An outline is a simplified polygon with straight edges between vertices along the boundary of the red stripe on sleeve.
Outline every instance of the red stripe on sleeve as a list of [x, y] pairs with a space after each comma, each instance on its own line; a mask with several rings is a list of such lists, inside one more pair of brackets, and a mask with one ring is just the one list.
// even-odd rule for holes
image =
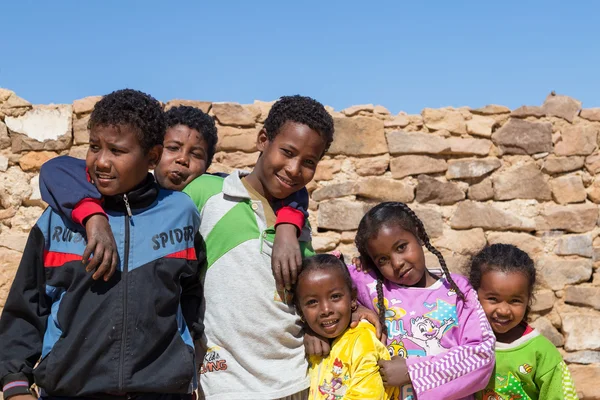
[[78, 261], [82, 260], [82, 255], [49, 251], [44, 251], [44, 268], [54, 268], [59, 267], [70, 261]]
[[191, 260], [195, 260], [197, 259], [195, 249], [192, 247], [176, 252], [170, 254], [165, 256], [165, 258], [177, 258]]

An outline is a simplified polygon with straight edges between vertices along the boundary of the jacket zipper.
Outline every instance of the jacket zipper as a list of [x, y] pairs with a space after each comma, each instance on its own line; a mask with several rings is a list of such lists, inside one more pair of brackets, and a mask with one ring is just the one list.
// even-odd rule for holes
[[123, 313], [122, 326], [121, 349], [121, 359], [120, 366], [121, 372], [119, 378], [119, 391], [123, 391], [124, 387], [124, 366], [126, 354], [125, 345], [127, 328], [126, 321], [127, 323], [127, 288], [128, 264], [129, 252], [130, 230], [130, 219], [132, 215], [127, 196], [124, 193], [123, 198], [127, 213], [125, 216], [125, 230], [124, 253], [123, 269], [122, 273], [123, 279]]

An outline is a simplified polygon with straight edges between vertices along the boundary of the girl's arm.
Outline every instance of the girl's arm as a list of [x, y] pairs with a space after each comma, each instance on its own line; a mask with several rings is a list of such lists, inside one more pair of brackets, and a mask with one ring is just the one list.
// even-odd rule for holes
[[578, 398], [574, 384], [567, 366], [563, 360], [552, 369], [539, 377], [536, 376], [535, 382], [537, 387], [539, 388], [539, 398], [547, 400], [577, 400]]
[[463, 284], [461, 288], [466, 295], [466, 302], [458, 301], [457, 308], [458, 326], [453, 334], [459, 338], [459, 344], [446, 352], [435, 356], [415, 357], [407, 359], [408, 369], [412, 385], [418, 399], [422, 400], [431, 399], [460, 399], [483, 389], [487, 384], [493, 371], [495, 360], [494, 352], [495, 344], [495, 338], [474, 290], [470, 286], [465, 289]]

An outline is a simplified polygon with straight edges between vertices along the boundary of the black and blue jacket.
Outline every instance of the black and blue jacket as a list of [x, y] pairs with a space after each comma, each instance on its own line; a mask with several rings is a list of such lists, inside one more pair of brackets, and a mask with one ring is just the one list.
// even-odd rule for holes
[[0, 320], [0, 384], [6, 397], [25, 392], [34, 381], [47, 394], [53, 396], [91, 396], [109, 393], [191, 393], [196, 385], [196, 370], [194, 340], [201, 337], [203, 329], [201, 317], [203, 300], [198, 258], [203, 258], [202, 242], [198, 234], [199, 214], [191, 199], [183, 193], [160, 189], [150, 173], [144, 182], [128, 194], [104, 198], [104, 207], [118, 246], [119, 260], [118, 270], [109, 281], [94, 280], [81, 263], [86, 241], [85, 236], [77, 232], [73, 223], [48, 207], [31, 231], [19, 267]]

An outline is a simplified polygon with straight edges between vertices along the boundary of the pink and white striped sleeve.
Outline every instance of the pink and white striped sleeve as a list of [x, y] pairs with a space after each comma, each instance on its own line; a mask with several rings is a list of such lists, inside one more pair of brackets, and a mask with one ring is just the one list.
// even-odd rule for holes
[[445, 353], [434, 356], [407, 358], [407, 365], [414, 390], [419, 400], [436, 399], [469, 399], [475, 393], [485, 388], [493, 371], [495, 360], [494, 352], [495, 344], [495, 337], [477, 297], [476, 292], [468, 285], [462, 292], [466, 294], [467, 302], [458, 301], [457, 308], [457, 315], [460, 327], [453, 333], [456, 337], [457, 345]]

